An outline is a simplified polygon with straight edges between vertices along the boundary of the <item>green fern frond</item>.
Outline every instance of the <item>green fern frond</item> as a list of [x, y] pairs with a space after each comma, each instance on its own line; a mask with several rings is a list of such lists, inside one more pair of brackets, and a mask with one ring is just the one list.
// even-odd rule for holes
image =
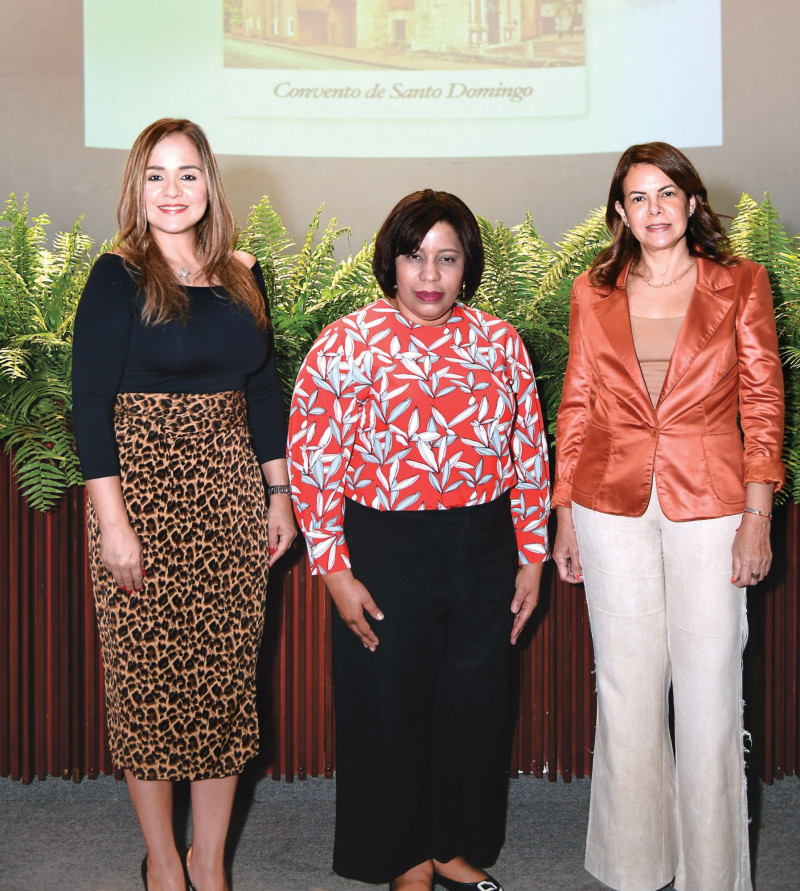
[[56, 234], [51, 252], [44, 247], [46, 215], [29, 221], [25, 203], [20, 209], [12, 195], [0, 220], [11, 225], [0, 227], [0, 440], [13, 454], [13, 464], [20, 488], [30, 505], [44, 511], [56, 503], [67, 488], [81, 482], [70, 419], [71, 403], [71, 338], [77, 304], [91, 265], [91, 240], [81, 233], [79, 219], [70, 232]]
[[[265, 195], [251, 210], [245, 230], [240, 234], [237, 246], [257, 257], [265, 275], [265, 280], [275, 276], [276, 266], [280, 265], [282, 257], [294, 244], [280, 218], [269, 201], [269, 197]], [[274, 295], [270, 294], [270, 301]]]
[[291, 273], [286, 284], [286, 299], [294, 305], [299, 305], [301, 309], [305, 309], [307, 299], [310, 295], [306, 286], [313, 278], [313, 264], [311, 260], [314, 250], [314, 243], [320, 224], [320, 220], [324, 205], [321, 205], [317, 210], [309, 225], [299, 253], [293, 260], [291, 267]]
[[800, 346], [793, 344], [789, 344], [781, 348], [781, 355], [784, 361], [784, 364], [792, 368], [800, 369]]
[[334, 217], [319, 235], [319, 230], [324, 204], [320, 206], [309, 225], [299, 253], [290, 251], [295, 246], [266, 195], [251, 211], [247, 227], [240, 236], [239, 246], [255, 255], [261, 263], [267, 281], [276, 347], [276, 360], [287, 406], [300, 365], [323, 326], [318, 307], [324, 303], [324, 295], [336, 273], [335, 241], [350, 230], [337, 225]]
[[796, 502], [800, 502], [800, 371], [800, 350], [795, 346], [787, 346], [782, 349], [785, 371], [785, 400], [786, 408], [783, 459], [787, 474], [786, 484], [775, 496], [776, 505], [783, 503], [790, 497]]
[[323, 204], [318, 210], [310, 226], [301, 251], [295, 262], [292, 276], [289, 286], [292, 293], [307, 311], [313, 312], [319, 303], [324, 292], [329, 287], [335, 273], [336, 264], [335, 253], [335, 241], [343, 235], [352, 233], [349, 228], [338, 227], [336, 219], [332, 218], [321, 235], [318, 242], [314, 245], [314, 237], [318, 230], [320, 215], [324, 207]]
[[[47, 372], [30, 375], [16, 386], [5, 401], [2, 414], [11, 427], [23, 427], [35, 423], [40, 426], [48, 422], [54, 417], [65, 420], [71, 406], [71, 390], [69, 381], [61, 379], [49, 370]], [[48, 440], [52, 438], [52, 431], [47, 436]]]
[[53, 401], [39, 400], [30, 423], [20, 422], [4, 425], [5, 448], [13, 454], [12, 462], [22, 494], [35, 509], [48, 510], [55, 505], [69, 487], [80, 484], [82, 480], [78, 461], [70, 428], [66, 421], [63, 400]]
[[[734, 253], [752, 260], [766, 267], [771, 274], [778, 255], [787, 252], [791, 246], [791, 242], [780, 222], [778, 215], [770, 200], [769, 194], [765, 193], [763, 202], [759, 205], [752, 197], [745, 193], [737, 206], [737, 215], [730, 227], [729, 240]], [[773, 289], [777, 290], [780, 297], [780, 281], [772, 281]]]
[[323, 289], [317, 309], [322, 328], [348, 313], [367, 305], [383, 295], [373, 273], [372, 265], [375, 244], [374, 239], [364, 244], [361, 250], [354, 256], [349, 256], [337, 265], [327, 287]]
[[13, 452], [12, 465], [15, 471], [19, 488], [23, 496], [35, 510], [47, 511], [56, 505], [69, 487], [78, 483], [81, 475], [68, 472], [50, 457], [52, 449], [45, 443], [25, 434], [24, 430], [7, 439], [7, 448]]
[[17, 203], [16, 196], [12, 193], [6, 203], [5, 211], [0, 215], [0, 221], [9, 223], [9, 226], [0, 226], [0, 255], [6, 258], [29, 288], [34, 288], [42, 279], [44, 272], [46, 253], [41, 249], [46, 240], [45, 226], [50, 222], [45, 213], [29, 220], [26, 194], [21, 208]]
[[4, 343], [8, 338], [20, 332], [29, 330], [29, 309], [32, 304], [31, 299], [31, 293], [24, 279], [18, 272], [8, 257], [0, 255], [0, 346]]
[[26, 350], [9, 346], [0, 349], [0, 378], [4, 377], [10, 380], [19, 379], [25, 379], [30, 369], [30, 356]]
[[482, 217], [477, 217], [484, 248], [485, 266], [482, 282], [473, 302], [479, 308], [508, 321], [518, 329], [522, 337], [526, 339], [526, 322], [539, 284], [530, 277], [528, 257], [521, 249], [514, 231], [508, 228], [500, 221], [494, 226]]
[[[26, 201], [20, 207], [12, 194], [0, 219], [0, 441], [11, 450], [21, 491], [32, 506], [45, 510], [57, 502], [66, 488], [81, 482], [71, 425], [70, 346], [76, 306], [91, 265], [91, 241], [80, 233], [80, 219], [70, 232], [56, 234], [51, 252], [44, 249], [46, 215], [29, 220]], [[608, 243], [604, 209], [597, 209], [552, 248], [540, 238], [529, 215], [514, 228], [478, 218], [486, 256], [486, 273], [474, 303], [517, 326], [532, 355], [548, 430], [553, 431], [568, 354], [569, 303], [573, 281]], [[256, 255], [265, 274], [275, 332], [278, 370], [288, 402], [300, 364], [325, 325], [381, 296], [371, 268], [375, 242], [366, 243], [356, 255], [337, 262], [336, 243], [348, 231], [332, 219], [320, 232], [323, 204], [310, 223], [301, 246], [297, 249], [266, 195], [252, 210], [237, 246]], [[800, 502], [800, 255], [797, 243], [788, 238], [767, 195], [761, 205], [744, 195], [730, 231], [733, 250], [767, 267], [775, 296], [779, 339], [786, 380], [786, 429], [784, 459], [788, 469], [787, 487], [775, 500], [791, 497]]]
[[605, 220], [605, 207], [593, 210], [586, 220], [566, 233], [562, 241], [556, 243], [556, 254], [555, 261], [544, 277], [540, 291], [542, 295], [564, 290], [564, 282], [568, 283], [569, 290], [575, 278], [589, 268], [595, 256], [611, 242]]
[[60, 353], [70, 349], [69, 343], [57, 334], [47, 330], [42, 330], [20, 335], [10, 340], [9, 345], [5, 349], [24, 351], [35, 356], [37, 350], [49, 357], [55, 357]]
[[86, 282], [90, 269], [88, 264], [82, 272], [62, 276], [55, 280], [51, 287], [46, 311], [44, 316], [48, 330], [60, 339], [66, 344], [70, 345], [75, 316], [80, 297]]
[[535, 366], [548, 432], [555, 434], [555, 424], [569, 351], [568, 337], [570, 300], [573, 282], [577, 276], [587, 270], [598, 253], [609, 244], [610, 238], [605, 221], [605, 208], [600, 208], [593, 211], [585, 221], [567, 232], [557, 247], [552, 263], [544, 274], [533, 310], [531, 333], [534, 354], [536, 358]]
[[[524, 222], [515, 227], [513, 231], [520, 251], [526, 259], [528, 278], [534, 283], [537, 296], [541, 293], [543, 283], [547, 275], [551, 272], [558, 256], [557, 252], [541, 238], [534, 226], [530, 213], [528, 213]], [[531, 306], [530, 313], [535, 312], [535, 306]]]
[[90, 252], [93, 244], [92, 239], [81, 232], [81, 223], [83, 216], [82, 214], [69, 232], [58, 232], [53, 240], [52, 262], [53, 278], [71, 277], [75, 276], [84, 277], [86, 269], [91, 263]]

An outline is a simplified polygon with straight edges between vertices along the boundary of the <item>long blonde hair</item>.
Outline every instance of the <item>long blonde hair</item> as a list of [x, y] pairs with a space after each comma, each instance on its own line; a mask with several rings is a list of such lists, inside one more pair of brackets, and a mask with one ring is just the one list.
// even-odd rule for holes
[[233, 252], [236, 235], [234, 218], [223, 189], [218, 166], [204, 131], [196, 124], [186, 119], [163, 118], [152, 123], [139, 134], [128, 156], [117, 212], [119, 231], [113, 242], [113, 249], [122, 256], [137, 277], [139, 289], [143, 296], [142, 318], [147, 325], [160, 324], [175, 318], [188, 318], [190, 307], [188, 292], [179, 282], [149, 229], [146, 213], [145, 194], [146, 169], [155, 146], [166, 137], [173, 134], [184, 134], [194, 143], [203, 161], [207, 180], [208, 204], [204, 215], [197, 225], [197, 255], [207, 281], [216, 281], [229, 293], [233, 301], [248, 308], [253, 316], [259, 329], [264, 329], [269, 325], [263, 297], [250, 270], [235, 258]]

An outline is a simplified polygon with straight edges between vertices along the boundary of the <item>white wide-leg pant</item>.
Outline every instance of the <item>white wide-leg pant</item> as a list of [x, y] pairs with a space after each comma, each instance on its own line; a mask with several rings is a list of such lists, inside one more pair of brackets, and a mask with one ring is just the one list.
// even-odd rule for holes
[[[606, 515], [573, 504], [573, 514], [585, 583], [595, 654], [598, 710], [585, 867], [591, 874], [618, 891], [654, 891], [674, 878], [677, 891], [749, 891], [751, 887], [743, 749], [741, 657], [747, 634], [745, 591], [731, 584], [732, 542], [742, 515], [699, 521], [671, 522], [661, 512], [654, 486], [650, 504], [641, 518]], [[672, 683], [675, 726], [675, 755], [668, 728], [668, 690]]]

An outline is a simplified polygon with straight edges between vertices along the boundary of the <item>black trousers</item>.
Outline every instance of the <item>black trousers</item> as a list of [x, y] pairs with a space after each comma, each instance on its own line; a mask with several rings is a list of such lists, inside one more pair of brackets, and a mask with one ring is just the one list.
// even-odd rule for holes
[[374, 654], [364, 647], [334, 611], [333, 650], [337, 744], [337, 816], [333, 868], [339, 875], [367, 882], [386, 882], [431, 857], [446, 862], [459, 854], [480, 867], [494, 864], [503, 841], [508, 751], [508, 696], [512, 599], [518, 559], [508, 493], [490, 504], [439, 511], [382, 512], [347, 501], [344, 526], [355, 577], [365, 584], [386, 618], [372, 624], [380, 642]]

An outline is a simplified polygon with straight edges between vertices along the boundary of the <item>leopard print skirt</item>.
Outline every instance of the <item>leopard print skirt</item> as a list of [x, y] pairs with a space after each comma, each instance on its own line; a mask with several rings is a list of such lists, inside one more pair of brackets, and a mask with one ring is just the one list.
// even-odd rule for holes
[[120, 590], [100, 560], [100, 534], [96, 516], [89, 505], [88, 520], [91, 563], [105, 674], [110, 749], [114, 763], [144, 780], [204, 779], [238, 774], [259, 749], [255, 686], [257, 657], [262, 633], [268, 570], [267, 508], [261, 472], [250, 443], [245, 395], [240, 391], [210, 394], [119, 394], [115, 408], [115, 428], [120, 458], [123, 495], [130, 520], [142, 543], [146, 579], [142, 592]]

